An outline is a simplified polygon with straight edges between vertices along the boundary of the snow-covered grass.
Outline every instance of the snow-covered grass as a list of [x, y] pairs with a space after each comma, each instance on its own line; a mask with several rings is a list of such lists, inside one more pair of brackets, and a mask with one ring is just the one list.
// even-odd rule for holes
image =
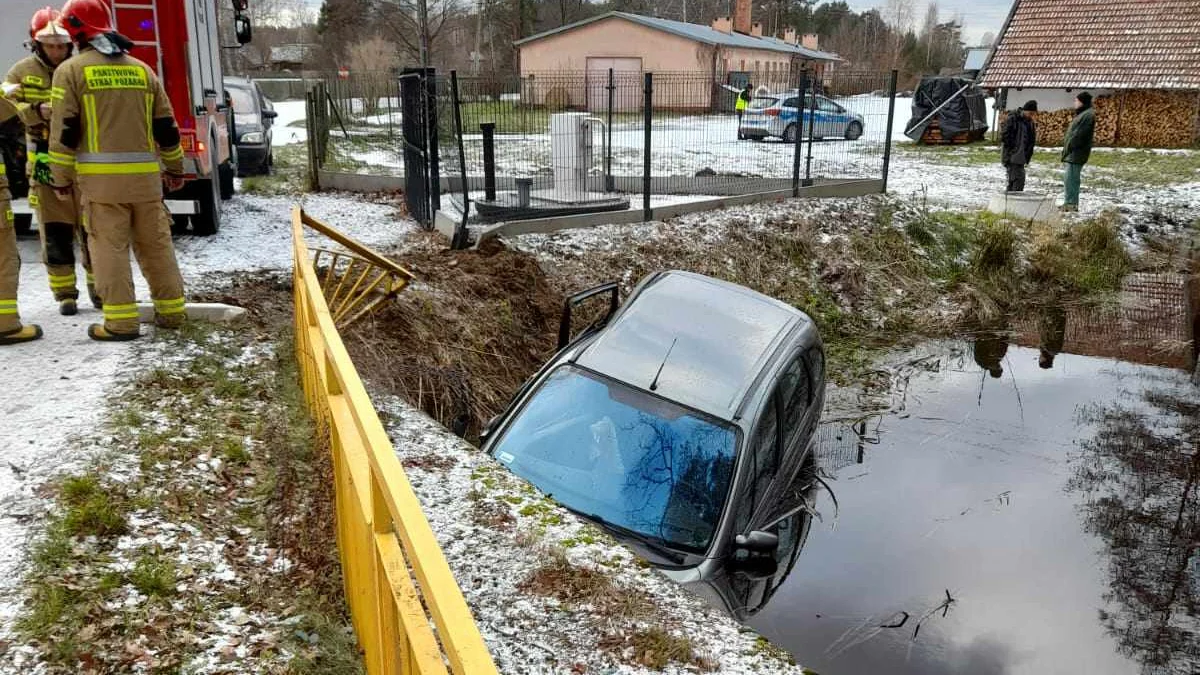
[[[22, 260], [19, 301], [23, 321], [42, 325], [46, 336], [38, 342], [4, 348], [0, 358], [0, 375], [7, 389], [0, 408], [5, 423], [0, 470], [0, 641], [6, 640], [21, 604], [29, 540], [42, 531], [46, 505], [43, 486], [52, 478], [83, 467], [100, 449], [91, 434], [103, 421], [109, 400], [124, 385], [152, 366], [163, 348], [158, 343], [101, 344], [86, 338], [86, 325], [103, 319], [84, 299], [79, 316], [60, 317], [50, 292], [36, 237], [18, 241]], [[177, 237], [177, 254], [189, 294], [228, 286], [230, 273], [275, 270], [287, 277], [291, 268], [291, 207], [296, 203], [370, 245], [388, 249], [416, 227], [411, 221], [401, 217], [395, 204], [333, 194], [290, 197], [239, 195], [226, 206], [223, 228], [214, 238]], [[135, 286], [140, 300], [149, 301], [147, 286], [135, 267]], [[314, 235], [313, 244], [332, 245]]]
[[328, 493], [309, 484], [296, 485], [297, 476], [319, 481], [320, 452], [307, 421], [288, 345], [265, 343], [252, 330], [211, 330], [194, 325], [179, 335], [159, 339], [154, 355], [141, 354], [154, 368], [109, 392], [115, 403], [106, 409], [104, 422], [78, 441], [94, 449], [92, 458], [42, 492], [52, 498], [44, 534], [37, 538], [24, 579], [25, 605], [12, 628], [10, 648], [0, 657], [0, 668], [12, 673], [148, 672], [224, 673], [283, 672], [309, 658], [308, 632], [320, 630], [321, 654], [327, 661], [355, 665], [359, 657], [339, 602], [321, 599], [339, 592], [329, 506], [319, 503]]

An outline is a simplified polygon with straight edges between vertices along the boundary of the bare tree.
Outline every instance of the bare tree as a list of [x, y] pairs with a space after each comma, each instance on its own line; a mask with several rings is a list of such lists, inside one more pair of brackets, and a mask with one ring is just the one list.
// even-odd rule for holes
[[992, 47], [996, 41], [996, 35], [992, 32], [985, 32], [981, 38], [979, 44], [980, 47]]
[[451, 21], [464, 13], [462, 0], [378, 0], [377, 15], [390, 37], [416, 55], [424, 68], [431, 65], [434, 42]]

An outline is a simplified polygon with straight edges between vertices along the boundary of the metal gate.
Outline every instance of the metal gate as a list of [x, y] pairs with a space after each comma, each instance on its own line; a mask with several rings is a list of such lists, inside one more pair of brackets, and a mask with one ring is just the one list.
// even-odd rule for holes
[[441, 206], [439, 158], [436, 74], [434, 69], [412, 68], [404, 70], [400, 77], [402, 120], [402, 138], [405, 169], [405, 196], [410, 215], [427, 229], [432, 229], [434, 216]]

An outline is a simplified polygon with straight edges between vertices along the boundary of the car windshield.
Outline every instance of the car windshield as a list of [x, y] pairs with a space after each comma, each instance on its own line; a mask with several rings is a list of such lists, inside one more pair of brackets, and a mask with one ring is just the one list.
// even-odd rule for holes
[[496, 458], [563, 505], [680, 550], [702, 553], [708, 549], [720, 518], [732, 477], [738, 437], [733, 426], [712, 421], [694, 411], [573, 366], [563, 366], [550, 375], [522, 410], [493, 449]]
[[778, 103], [778, 99], [773, 97], [759, 97], [752, 99], [748, 105], [748, 108], [758, 110], [770, 108], [774, 106]]
[[232, 99], [233, 108], [235, 113], [240, 114], [253, 114], [256, 112], [251, 92], [245, 89], [233, 87], [229, 87], [228, 91]]

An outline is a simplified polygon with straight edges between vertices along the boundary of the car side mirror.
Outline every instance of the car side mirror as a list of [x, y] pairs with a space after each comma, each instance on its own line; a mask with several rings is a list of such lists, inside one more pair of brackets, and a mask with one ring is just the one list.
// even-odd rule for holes
[[234, 18], [235, 33], [237, 41], [241, 46], [251, 42], [253, 33], [250, 18], [238, 12]]
[[479, 436], [481, 445], [488, 440], [488, 439], [493, 433], [502, 416], [496, 415], [489, 419], [480, 431]]
[[262, 116], [264, 119], [273, 120], [278, 117], [278, 113], [273, 110], [265, 110], [262, 112]]
[[777, 535], [768, 532], [760, 531], [753, 531], [746, 535], [737, 535], [734, 542], [736, 548], [755, 553], [772, 553], [777, 550], [779, 543], [779, 539]]

